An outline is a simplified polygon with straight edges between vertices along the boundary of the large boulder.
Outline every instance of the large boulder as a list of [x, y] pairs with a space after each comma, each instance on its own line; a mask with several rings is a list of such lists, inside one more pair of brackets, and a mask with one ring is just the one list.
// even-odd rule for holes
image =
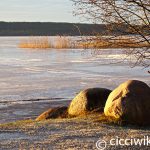
[[63, 106], [63, 107], [50, 108], [50, 109], [44, 112], [39, 116], [36, 118], [36, 121], [40, 121], [50, 119], [61, 118], [65, 118], [67, 115], [67, 111], [68, 107]]
[[123, 83], [118, 87], [114, 90], [112, 91], [107, 100], [104, 110], [105, 115], [113, 118], [116, 119], [124, 121], [127, 123], [142, 125], [150, 124], [150, 118], [149, 120], [150, 114], [150, 87], [145, 83], [141, 81], [134, 80], [130, 80], [128, 81]]
[[104, 107], [109, 94], [110, 94], [111, 90], [106, 89], [102, 88], [90, 88], [82, 91], [72, 100], [68, 109], [68, 114], [71, 116], [76, 116], [83, 115], [88, 112], [95, 110], [98, 110], [102, 112], [104, 111]]

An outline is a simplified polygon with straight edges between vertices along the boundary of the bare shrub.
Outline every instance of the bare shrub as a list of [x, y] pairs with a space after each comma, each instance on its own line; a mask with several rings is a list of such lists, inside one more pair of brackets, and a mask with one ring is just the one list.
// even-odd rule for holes
[[[145, 67], [149, 67], [150, 65], [150, 0], [71, 0], [73, 1], [76, 8], [75, 12], [75, 15], [81, 15], [83, 18], [96, 24], [100, 24], [102, 23], [106, 25], [107, 30], [104, 35], [111, 35], [111, 38], [118, 39], [118, 36], [123, 35], [128, 35], [133, 37], [134, 35], [135, 40], [124, 41], [124, 39], [120, 45], [120, 42], [112, 42], [112, 39], [111, 41], [109, 36], [104, 40], [108, 42], [99, 42], [104, 44], [101, 45], [104, 46], [110, 46], [115, 44], [116, 45], [122, 46], [122, 44], [127, 46], [126, 51], [127, 56], [130, 57], [135, 58], [135, 66], [138, 65], [142, 65]], [[92, 39], [98, 41], [100, 40], [102, 35], [99, 33], [95, 33], [95, 37]], [[127, 47], [132, 47], [132, 49], [130, 48]], [[141, 49], [138, 48], [140, 47]]]

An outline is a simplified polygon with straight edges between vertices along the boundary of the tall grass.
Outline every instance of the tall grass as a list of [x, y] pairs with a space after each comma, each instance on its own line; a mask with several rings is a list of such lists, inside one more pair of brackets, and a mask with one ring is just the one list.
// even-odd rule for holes
[[49, 37], [32, 37], [28, 39], [20, 42], [19, 47], [22, 48], [31, 48], [36, 49], [34, 48], [39, 48], [43, 49], [50, 48], [52, 47], [51, 43], [48, 38]]
[[67, 37], [61, 36], [57, 36], [55, 40], [54, 47], [54, 48], [59, 49], [72, 48], [71, 40]]
[[75, 48], [75, 44], [71, 39], [71, 38], [64, 36], [58, 36], [56, 37], [52, 40], [51, 40], [47, 37], [30, 37], [29, 39], [21, 41], [19, 45], [20, 48], [29, 48], [36, 49], [40, 48], [39, 49], [43, 48], [44, 49], [48, 48], [63, 49]]
[[150, 46], [150, 45], [147, 44], [149, 43], [143, 42], [138, 42], [138, 39], [129, 37], [124, 37], [120, 36], [120, 37], [113, 38], [109, 37], [111, 38], [108, 37], [104, 38], [106, 37], [91, 39], [89, 41], [89, 39], [81, 41], [79, 44], [79, 47], [88, 48], [93, 48], [97, 49], [104, 48], [137, 48], [146, 47]]
[[123, 37], [121, 36], [116, 38], [106, 37], [96, 38], [86, 39], [86, 38], [78, 40], [77, 41], [72, 38], [64, 36], [56, 36], [58, 37], [54, 37], [53, 40], [48, 38], [49, 37], [30, 37], [29, 39], [21, 41], [19, 45], [20, 48], [24, 48], [41, 49], [51, 48], [58, 49], [88, 49], [95, 48], [93, 49], [108, 48], [138, 48], [150, 46], [148, 44], [143, 42], [141, 43], [140, 43], [135, 39], [137, 38]]

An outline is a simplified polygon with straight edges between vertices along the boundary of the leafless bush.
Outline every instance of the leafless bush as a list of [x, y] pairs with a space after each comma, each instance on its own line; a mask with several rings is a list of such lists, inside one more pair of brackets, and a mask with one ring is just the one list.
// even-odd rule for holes
[[[91, 21], [96, 24], [102, 24], [100, 23], [106, 24], [107, 28], [107, 34], [111, 33], [111, 39], [117, 39], [119, 35], [119, 34], [131, 36], [135, 38], [134, 42], [133, 44], [133, 40], [126, 44], [130, 47], [130, 49], [126, 48], [126, 53], [128, 57], [134, 57], [136, 61], [135, 60], [135, 65], [142, 65], [146, 67], [150, 67], [150, 0], [71, 0], [73, 1], [75, 6], [76, 6], [75, 15], [81, 15], [86, 19]], [[97, 39], [101, 38], [102, 35], [96, 32], [95, 37], [93, 40], [99, 41]], [[110, 37], [106, 37], [105, 41], [108, 41], [107, 45], [108, 44], [112, 44]], [[136, 48], [138, 44], [142, 47], [140, 48]]]

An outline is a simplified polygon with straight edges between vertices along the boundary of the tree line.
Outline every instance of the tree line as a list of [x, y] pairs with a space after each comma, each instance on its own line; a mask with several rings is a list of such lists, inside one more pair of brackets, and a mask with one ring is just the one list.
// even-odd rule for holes
[[0, 22], [0, 36], [53, 36], [60, 35], [77, 36], [81, 36], [94, 35], [98, 33], [100, 35], [116, 34], [120, 35], [122, 34], [126, 34], [127, 26], [123, 25], [118, 28], [118, 27], [114, 25], [114, 27], [111, 33], [107, 33], [107, 28], [105, 24], [90, 24], [72, 23], [64, 23], [46, 22]]

